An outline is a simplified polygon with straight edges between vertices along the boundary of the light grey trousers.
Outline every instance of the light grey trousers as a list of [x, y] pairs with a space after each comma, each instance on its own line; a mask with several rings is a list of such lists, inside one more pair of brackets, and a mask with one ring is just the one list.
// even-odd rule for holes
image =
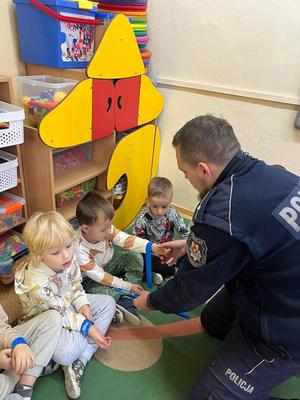
[[[80, 332], [62, 329], [57, 345], [53, 355], [53, 360], [61, 365], [66, 366], [71, 365], [77, 358], [82, 357], [89, 361], [96, 350], [99, 347], [88, 337], [83, 336]], [[100, 329], [103, 334], [105, 334], [115, 313], [116, 304], [114, 299], [110, 296], [97, 294], [87, 294], [88, 301], [89, 301], [91, 310], [94, 320], [94, 324]]]
[[[57, 345], [62, 328], [62, 316], [56, 311], [50, 310], [44, 312], [38, 316], [20, 325], [14, 327], [20, 334], [20, 336], [24, 336], [29, 343], [31, 349], [35, 356], [35, 365], [33, 368], [26, 371], [26, 375], [38, 377], [42, 371], [43, 367], [47, 365], [50, 360]], [[0, 374], [0, 400], [3, 400], [7, 395], [13, 391], [15, 385], [18, 381], [20, 377], [15, 374], [11, 371], [5, 371]]]

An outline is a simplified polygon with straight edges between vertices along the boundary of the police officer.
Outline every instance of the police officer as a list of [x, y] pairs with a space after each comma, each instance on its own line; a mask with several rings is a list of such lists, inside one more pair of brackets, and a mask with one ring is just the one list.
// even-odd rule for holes
[[195, 211], [190, 235], [187, 241], [174, 241], [161, 246], [171, 248], [168, 263], [175, 262], [178, 257], [186, 254], [175, 277], [155, 292], [145, 292], [133, 302], [141, 310], [156, 309], [169, 313], [192, 310], [207, 300], [221, 288], [204, 309], [201, 315], [201, 323], [207, 332], [223, 341], [214, 359], [194, 385], [188, 397], [189, 400], [273, 399], [269, 395], [272, 389], [286, 379], [300, 372], [300, 184], [299, 177], [278, 166], [270, 166], [242, 151], [231, 126], [226, 120], [209, 115], [194, 118], [182, 127], [172, 139], [176, 152], [178, 167], [199, 193], [201, 200]]

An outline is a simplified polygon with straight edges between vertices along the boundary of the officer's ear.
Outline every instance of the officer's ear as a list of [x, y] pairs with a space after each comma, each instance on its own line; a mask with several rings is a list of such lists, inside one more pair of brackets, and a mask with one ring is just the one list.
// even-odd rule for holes
[[209, 178], [209, 180], [212, 176], [212, 172], [211, 165], [207, 163], [203, 162], [199, 162], [197, 166], [199, 171], [203, 177], [204, 178]]

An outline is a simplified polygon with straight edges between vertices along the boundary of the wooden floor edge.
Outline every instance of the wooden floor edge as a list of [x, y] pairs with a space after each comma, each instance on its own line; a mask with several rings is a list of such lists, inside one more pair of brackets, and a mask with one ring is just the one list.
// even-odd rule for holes
[[173, 208], [174, 206], [178, 212], [183, 218], [192, 219], [193, 213], [194, 213], [193, 211], [182, 207], [176, 204], [172, 204]]

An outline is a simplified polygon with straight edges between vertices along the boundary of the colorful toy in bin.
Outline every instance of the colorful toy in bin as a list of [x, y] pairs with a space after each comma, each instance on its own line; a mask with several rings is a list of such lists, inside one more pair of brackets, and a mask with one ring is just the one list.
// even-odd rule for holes
[[95, 188], [96, 180], [96, 178], [92, 178], [92, 179], [70, 188], [62, 192], [55, 195], [56, 206], [59, 208], [67, 205], [76, 200], [78, 200], [88, 192], [93, 189]]
[[23, 254], [27, 252], [27, 247], [24, 242], [23, 237], [21, 234], [13, 230], [9, 232], [5, 233], [0, 236], [0, 281], [5, 284], [10, 284], [13, 280], [13, 274], [12, 272], [14, 260], [18, 255]]
[[70, 79], [57, 77], [46, 75], [40, 75], [36, 76], [21, 76], [17, 77], [22, 98], [23, 98], [23, 105], [25, 112], [25, 116], [27, 125], [37, 128], [41, 120], [54, 108], [59, 104], [76, 84], [78, 81]]
[[75, 167], [80, 165], [90, 160], [91, 158], [91, 148], [88, 143], [84, 145], [78, 146], [73, 148], [58, 152], [53, 154], [53, 163], [54, 171], [57, 172], [63, 171], [69, 168]]
[[23, 105], [25, 110], [26, 118], [26, 122], [28, 122], [30, 126], [37, 127], [44, 116], [50, 111], [66, 96], [66, 92], [58, 92], [52, 96], [51, 89], [47, 90], [49, 91], [44, 92], [38, 97], [33, 97], [33, 98], [26, 96], [23, 99]]

